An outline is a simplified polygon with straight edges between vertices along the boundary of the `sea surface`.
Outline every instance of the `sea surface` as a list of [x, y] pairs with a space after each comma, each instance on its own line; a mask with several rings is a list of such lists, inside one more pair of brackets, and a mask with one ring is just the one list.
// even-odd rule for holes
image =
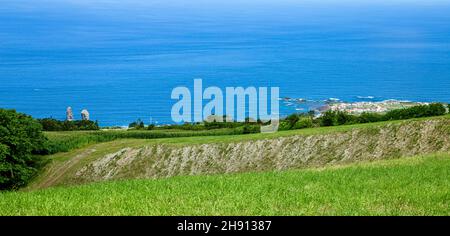
[[[170, 109], [176, 101], [170, 98], [172, 89], [178, 86], [192, 87], [194, 78], [203, 78], [203, 86], [280, 87], [280, 97], [301, 98], [320, 101], [332, 98], [349, 101], [392, 99], [431, 102], [450, 102], [450, 1], [338, 1], [326, 0], [319, 4], [312, 1], [250, 1], [208, 1], [204, 0], [178, 1], [48, 0], [36, 1], [14, 0], [0, 0], [0, 108], [12, 108], [38, 118], [51, 117], [64, 120], [66, 107], [71, 106], [77, 118], [82, 109], [88, 109], [93, 120], [98, 120], [102, 126], [125, 125], [139, 118], [148, 123], [171, 123]], [[281, 107], [281, 115], [309, 109], [283, 103]]]

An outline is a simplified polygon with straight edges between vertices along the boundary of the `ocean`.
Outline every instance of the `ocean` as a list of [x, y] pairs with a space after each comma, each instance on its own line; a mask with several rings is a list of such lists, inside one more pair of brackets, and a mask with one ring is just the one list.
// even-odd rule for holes
[[[15, 109], [38, 118], [51, 117], [64, 120], [66, 107], [71, 106], [77, 119], [82, 109], [88, 109], [92, 120], [98, 120], [101, 126], [125, 125], [139, 118], [148, 123], [171, 123], [171, 107], [177, 101], [170, 98], [172, 89], [178, 86], [193, 87], [193, 79], [202, 78], [204, 87], [215, 86], [222, 88], [229, 86], [279, 87], [281, 97], [321, 100], [337, 98], [343, 101], [380, 100], [391, 99], [430, 102], [450, 102], [450, 1], [371, 1], [346, 2], [328, 0], [318, 4], [311, 1], [250, 1], [211, 1], [197, 0], [189, 1], [173, 0], [169, 1], [59, 0], [26, 1], [22, 0], [1, 0], [0, 9], [0, 107]], [[281, 104], [281, 115], [309, 108]]]

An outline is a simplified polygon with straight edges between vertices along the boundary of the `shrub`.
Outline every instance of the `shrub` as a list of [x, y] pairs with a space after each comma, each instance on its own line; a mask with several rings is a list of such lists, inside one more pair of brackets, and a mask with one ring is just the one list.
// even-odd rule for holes
[[140, 119], [139, 119], [135, 121], [131, 123], [130, 123], [128, 127], [130, 128], [139, 129], [144, 129], [145, 126], [143, 121]]
[[385, 119], [383, 115], [382, 114], [374, 113], [364, 112], [357, 118], [357, 122], [360, 123], [369, 123], [383, 121]]
[[293, 113], [295, 114], [292, 114], [286, 117], [285, 120], [289, 122], [291, 127], [295, 125], [296, 122], [300, 119], [300, 115]]
[[358, 117], [354, 115], [352, 115], [346, 112], [340, 111], [335, 112], [336, 120], [337, 125], [354, 124], [357, 123], [358, 119], [357, 119]]
[[241, 122], [229, 122], [223, 121], [225, 122], [218, 122], [215, 121], [211, 122], [206, 122], [204, 123], [204, 127], [209, 130], [212, 129], [229, 128], [234, 128], [239, 127], [245, 125], [245, 123]]
[[425, 115], [428, 116], [437, 116], [444, 115], [446, 113], [446, 109], [444, 105], [445, 104], [437, 103], [433, 103], [428, 106], [428, 109]]
[[280, 121], [278, 130], [281, 131], [286, 130], [290, 130], [292, 128], [291, 124], [287, 121]]
[[26, 184], [29, 180], [37, 171], [36, 167], [37, 163], [32, 154], [44, 152], [43, 151], [46, 139], [42, 132], [42, 126], [35, 120], [29, 116], [12, 110], [8, 110], [0, 109], [0, 190], [16, 189]]
[[311, 117], [304, 117], [302, 118], [301, 118], [294, 124], [293, 129], [297, 129], [310, 128], [314, 126], [313, 121]]
[[320, 126], [333, 126], [337, 124], [336, 116], [336, 112], [332, 111], [326, 111], [320, 118]]
[[398, 109], [390, 111], [385, 114], [385, 120], [396, 120], [407, 119], [424, 117], [437, 116], [443, 115], [447, 112], [443, 104], [439, 103], [432, 103], [434, 104], [424, 105], [415, 106], [411, 107], [402, 109]]
[[99, 126], [97, 121], [82, 120], [70, 121], [61, 121], [51, 118], [46, 118], [42, 119], [38, 119], [38, 122], [41, 124], [44, 131], [67, 131], [86, 130], [99, 130]]
[[46, 118], [38, 120], [42, 126], [43, 128], [43, 130], [50, 131], [62, 131], [63, 129], [63, 127], [62, 122], [59, 121], [55, 119], [51, 118]]
[[248, 124], [243, 126], [243, 130], [242, 134], [259, 133], [260, 131], [260, 126], [258, 125], [254, 125]]

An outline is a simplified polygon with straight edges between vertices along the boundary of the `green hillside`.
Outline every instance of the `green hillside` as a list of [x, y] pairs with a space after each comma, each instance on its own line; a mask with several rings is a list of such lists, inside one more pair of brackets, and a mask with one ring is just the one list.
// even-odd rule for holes
[[[42, 172], [25, 190], [33, 190], [56, 186], [63, 186], [124, 179], [147, 179], [164, 178], [181, 175], [204, 175], [230, 173], [242, 173], [252, 171], [267, 171], [297, 169], [347, 164], [356, 162], [388, 159], [444, 152], [450, 152], [450, 120], [448, 116], [432, 118], [368, 124], [306, 129], [263, 134], [167, 138], [163, 139], [137, 139], [127, 138], [93, 144], [67, 152], [59, 153], [46, 157], [50, 162]], [[75, 137], [80, 134], [74, 133]]]
[[330, 167], [325, 168], [289, 171], [203, 176], [184, 176], [155, 180], [138, 180], [116, 181], [69, 187], [59, 187], [29, 192], [10, 192], [0, 194], [0, 215], [450, 215], [450, 154], [445, 154], [432, 155]]
[[50, 132], [45, 132], [46, 136], [58, 147], [55, 149], [61, 149], [66, 151], [97, 143], [108, 142], [115, 140], [128, 139], [143, 139], [150, 140], [151, 143], [190, 144], [199, 144], [219, 142], [234, 142], [284, 137], [296, 135], [305, 135], [326, 134], [338, 132], [345, 132], [360, 128], [375, 128], [391, 124], [399, 124], [407, 122], [434, 120], [450, 120], [450, 114], [441, 116], [389, 121], [359, 124], [334, 126], [330, 127], [321, 127], [280, 131], [272, 133], [238, 134], [234, 135], [234, 130], [226, 128], [222, 129], [202, 131], [170, 130], [140, 131], [119, 131], [115, 130], [107, 131], [72, 131]]

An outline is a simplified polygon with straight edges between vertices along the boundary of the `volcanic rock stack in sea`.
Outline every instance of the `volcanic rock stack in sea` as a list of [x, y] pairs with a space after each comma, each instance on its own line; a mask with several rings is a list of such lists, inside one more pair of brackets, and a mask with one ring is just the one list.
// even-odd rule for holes
[[81, 116], [82, 120], [89, 120], [89, 112], [85, 109], [84, 108], [81, 112]]
[[68, 121], [72, 121], [74, 120], [72, 108], [69, 106], [68, 108], [67, 106], [66, 113], [66, 120]]

